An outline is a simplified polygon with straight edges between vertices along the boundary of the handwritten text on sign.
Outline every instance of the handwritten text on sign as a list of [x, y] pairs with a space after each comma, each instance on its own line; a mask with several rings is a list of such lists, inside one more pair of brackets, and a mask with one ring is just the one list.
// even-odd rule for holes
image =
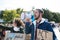
[[52, 32], [44, 30], [38, 29], [37, 30], [37, 40], [53, 40], [53, 36]]

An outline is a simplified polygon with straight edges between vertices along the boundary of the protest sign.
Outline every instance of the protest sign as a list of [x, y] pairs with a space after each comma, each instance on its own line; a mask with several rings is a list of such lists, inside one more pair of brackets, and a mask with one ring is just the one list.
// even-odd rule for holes
[[30, 40], [31, 39], [31, 35], [30, 34], [18, 33], [7, 33], [4, 40]]
[[37, 30], [37, 40], [53, 40], [53, 36], [52, 32], [44, 30], [38, 29]]
[[25, 34], [17, 33], [7, 33], [5, 37], [5, 40], [25, 40]]

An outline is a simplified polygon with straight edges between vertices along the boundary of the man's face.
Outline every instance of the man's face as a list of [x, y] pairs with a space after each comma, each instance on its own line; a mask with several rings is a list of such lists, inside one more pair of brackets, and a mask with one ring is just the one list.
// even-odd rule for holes
[[34, 14], [35, 20], [37, 20], [38, 19], [40, 15], [37, 9], [36, 11], [35, 9]]

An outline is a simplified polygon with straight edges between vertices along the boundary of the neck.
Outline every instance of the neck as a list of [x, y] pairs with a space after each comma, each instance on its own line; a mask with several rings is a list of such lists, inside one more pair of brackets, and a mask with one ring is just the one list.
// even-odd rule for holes
[[42, 17], [41, 17], [37, 19], [38, 24], [42, 19]]

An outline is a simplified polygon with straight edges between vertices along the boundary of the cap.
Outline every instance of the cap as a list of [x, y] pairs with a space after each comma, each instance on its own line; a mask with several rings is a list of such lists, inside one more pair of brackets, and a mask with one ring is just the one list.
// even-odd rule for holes
[[35, 9], [38, 10], [39, 13], [43, 13], [45, 12], [41, 9]]

